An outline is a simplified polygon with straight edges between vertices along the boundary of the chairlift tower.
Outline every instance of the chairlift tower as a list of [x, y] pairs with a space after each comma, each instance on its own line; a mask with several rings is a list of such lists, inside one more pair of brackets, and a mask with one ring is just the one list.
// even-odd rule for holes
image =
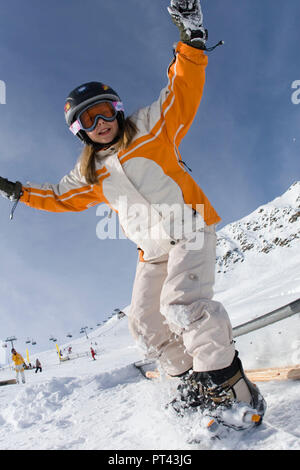
[[17, 341], [17, 338], [14, 336], [10, 336], [12, 337], [8, 337], [5, 341], [6, 343], [9, 342], [11, 343], [11, 349], [14, 348], [14, 343], [12, 342]]
[[87, 333], [87, 331], [85, 331], [89, 328], [86, 326], [84, 327], [82, 327], [80, 331], [80, 333], [85, 333], [87, 339], [89, 339]]

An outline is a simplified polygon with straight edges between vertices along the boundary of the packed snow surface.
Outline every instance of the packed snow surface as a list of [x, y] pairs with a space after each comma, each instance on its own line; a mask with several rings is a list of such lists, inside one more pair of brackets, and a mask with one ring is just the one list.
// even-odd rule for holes
[[[154, 381], [147, 380], [132, 366], [133, 362], [143, 358], [143, 353], [134, 343], [128, 331], [127, 316], [120, 319], [115, 316], [85, 338], [75, 339], [64, 345], [59, 345], [65, 359], [69, 345], [73, 347], [69, 360], [60, 363], [56, 347], [38, 355], [43, 367], [42, 373], [31, 370], [25, 371], [26, 384], [0, 386], [0, 449], [56, 449], [139, 450], [248, 449], [267, 450], [278, 449], [300, 450], [300, 381], [272, 381], [258, 384], [267, 402], [268, 407], [263, 424], [254, 430], [244, 433], [230, 433], [226, 439], [215, 441], [204, 439], [198, 444], [190, 444], [187, 439], [196, 432], [199, 421], [197, 413], [185, 418], [180, 418], [164, 407], [172, 400], [178, 382], [164, 377]], [[219, 258], [216, 286], [216, 299], [223, 302], [228, 311], [234, 326], [253, 319], [300, 297], [300, 262], [297, 209], [299, 190], [299, 184], [283, 196], [236, 223], [226, 227], [220, 232]], [[246, 369], [283, 365], [300, 364], [300, 318], [297, 314], [289, 318], [252, 333], [237, 338], [236, 346]], [[0, 381], [15, 377], [14, 371], [5, 366], [0, 371]], [[262, 223], [272, 224], [263, 239], [257, 221], [260, 216]], [[90, 352], [91, 345], [97, 352], [96, 361], [92, 359]], [[285, 227], [279, 220], [289, 220]], [[249, 243], [245, 243], [246, 231], [250, 232], [247, 237]], [[278, 244], [278, 231], [283, 242]], [[270, 220], [272, 210], [277, 215]], [[36, 355], [29, 359], [35, 364]]]
[[[44, 372], [25, 371], [27, 384], [11, 385], [0, 387], [1, 408], [0, 413], [0, 449], [137, 449], [164, 449], [175, 450], [211, 448], [216, 449], [300, 449], [300, 382], [270, 382], [259, 385], [268, 403], [265, 424], [245, 435], [230, 435], [226, 440], [215, 442], [205, 441], [201, 444], [193, 445], [187, 443], [187, 438], [197, 424], [197, 416], [186, 421], [165, 410], [163, 406], [172, 399], [177, 382], [164, 378], [154, 382], [144, 379], [130, 363], [143, 357], [141, 352], [134, 344], [128, 332], [127, 317], [119, 320], [115, 317], [90, 335], [88, 340], [82, 338], [72, 342], [72, 359], [60, 363], [55, 349], [39, 354]], [[279, 362], [281, 351], [276, 346], [277, 326], [273, 325], [262, 339], [261, 354], [253, 347], [245, 347], [242, 357], [254, 365], [259, 365], [265, 354], [268, 361], [275, 365]], [[288, 324], [291, 332], [299, 323], [298, 316], [279, 322]], [[14, 377], [14, 371], [3, 369], [0, 374], [0, 380]], [[292, 354], [287, 357], [287, 362], [298, 361], [296, 349], [291, 349]], [[96, 361], [92, 360], [89, 350], [91, 344], [97, 351]], [[240, 342], [251, 342], [250, 334], [240, 338]]]

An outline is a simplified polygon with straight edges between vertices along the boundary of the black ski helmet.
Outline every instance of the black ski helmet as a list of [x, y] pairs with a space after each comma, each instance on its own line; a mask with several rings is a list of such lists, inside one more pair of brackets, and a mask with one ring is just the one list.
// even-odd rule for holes
[[[111, 87], [100, 82], [89, 82], [79, 86], [72, 90], [66, 100], [64, 108], [65, 117], [68, 127], [70, 127], [76, 119], [79, 112], [89, 105], [100, 100], [115, 101], [122, 102], [119, 96]], [[99, 148], [103, 147], [102, 144], [94, 144], [84, 131], [80, 130], [76, 135], [87, 144], [93, 145], [95, 147]], [[122, 133], [124, 126], [124, 118], [125, 120], [124, 112], [121, 110], [117, 112], [117, 118], [120, 130]], [[120, 135], [116, 138], [116, 142], [119, 139]]]

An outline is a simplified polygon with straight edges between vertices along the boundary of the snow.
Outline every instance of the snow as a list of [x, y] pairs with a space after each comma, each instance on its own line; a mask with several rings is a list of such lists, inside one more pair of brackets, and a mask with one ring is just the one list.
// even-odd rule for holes
[[[142, 358], [140, 350], [134, 344], [128, 332], [127, 317], [121, 319], [113, 318], [105, 325], [96, 330], [88, 339], [80, 339], [72, 342], [73, 351], [79, 354], [88, 351], [91, 341], [97, 352], [97, 360], [93, 361], [90, 355], [60, 363], [55, 349], [50, 350], [38, 355], [43, 367], [43, 372], [35, 374], [34, 370], [26, 371], [26, 384], [12, 385], [0, 388], [1, 409], [0, 414], [0, 449], [35, 449], [124, 450], [156, 449], [187, 450], [206, 448], [219, 449], [289, 449], [294, 450], [300, 448], [300, 430], [299, 415], [300, 411], [299, 382], [272, 382], [259, 385], [269, 405], [264, 424], [254, 432], [250, 433], [244, 437], [232, 436], [226, 440], [212, 443], [208, 441], [198, 445], [187, 444], [187, 435], [197, 423], [195, 419], [183, 420], [165, 410], [163, 406], [172, 399], [177, 382], [164, 378], [160, 381], [148, 381], [130, 364], [136, 360]], [[14, 372], [6, 369], [0, 373], [1, 380], [14, 377]], [[277, 351], [273, 344], [268, 350], [273, 350], [273, 360], [277, 360]], [[270, 336], [274, 326], [270, 326]]]
[[[25, 370], [26, 384], [0, 386], [0, 449], [41, 450], [151, 450], [188, 451], [205, 449], [276, 450], [300, 450], [300, 381], [272, 381], [258, 384], [267, 402], [268, 406], [263, 425], [247, 433], [231, 433], [226, 439], [219, 441], [204, 440], [199, 444], [189, 444], [187, 437], [196, 432], [199, 421], [197, 414], [183, 418], [176, 416], [164, 407], [173, 397], [178, 381], [164, 377], [151, 381], [147, 380], [132, 366], [133, 362], [143, 358], [143, 354], [129, 334], [127, 316], [120, 319], [115, 316], [84, 338], [75, 339], [63, 345], [59, 345], [65, 358], [68, 346], [72, 346], [71, 359], [60, 363], [55, 347], [38, 355], [43, 367], [43, 373]], [[225, 227], [219, 235], [231, 247], [235, 244], [239, 251], [238, 258], [227, 256], [222, 243], [219, 247], [220, 267], [216, 281], [216, 299], [223, 302], [229, 313], [234, 326], [257, 317], [300, 297], [299, 241], [290, 234], [299, 230], [292, 213], [286, 214], [287, 206], [293, 211], [299, 200], [299, 184], [295, 184], [280, 198], [257, 210], [247, 218]], [[236, 345], [246, 369], [300, 363], [300, 318], [297, 314], [289, 318], [252, 333], [237, 338]], [[294, 220], [284, 230], [290, 241], [282, 245], [273, 244], [268, 251], [261, 251], [260, 230], [250, 230], [257, 227], [258, 218], [274, 209], [279, 209], [271, 231], [282, 230], [280, 220]], [[254, 242], [251, 249], [244, 251], [239, 243], [246, 225]], [[5, 366], [0, 371], [0, 381], [14, 378], [14, 371]], [[89, 351], [91, 346], [97, 351], [96, 361], [93, 360]], [[30, 361], [34, 364], [36, 357], [32, 356]]]

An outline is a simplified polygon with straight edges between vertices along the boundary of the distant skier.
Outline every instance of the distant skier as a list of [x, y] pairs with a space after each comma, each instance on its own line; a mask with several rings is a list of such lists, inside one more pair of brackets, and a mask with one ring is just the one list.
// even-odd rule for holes
[[[80, 85], [69, 94], [64, 107], [66, 122], [70, 129], [85, 145], [81, 156], [74, 169], [57, 184], [25, 184], [0, 178], [0, 192], [13, 201], [20, 201], [34, 208], [52, 212], [81, 211], [100, 203], [106, 203], [117, 212], [124, 232], [138, 246], [139, 258], [128, 317], [130, 329], [134, 337], [147, 348], [149, 355], [157, 359], [167, 374], [179, 377], [178, 395], [173, 400], [173, 407], [180, 412], [193, 409], [210, 410], [236, 409], [237, 402], [245, 403], [259, 415], [256, 424], [260, 422], [265, 410], [265, 403], [260, 393], [246, 377], [234, 345], [231, 322], [225, 309], [221, 303], [213, 300], [213, 288], [215, 280], [216, 238], [215, 226], [221, 219], [202, 190], [191, 176], [177, 149], [192, 124], [202, 97], [207, 63], [206, 46], [207, 32], [203, 26], [203, 17], [199, 0], [171, 0], [169, 12], [180, 33], [180, 40], [176, 47], [175, 56], [168, 68], [168, 83], [154, 103], [139, 110], [130, 117], [125, 117], [123, 104], [118, 94], [109, 86], [100, 82], [91, 82]], [[199, 158], [204, 158], [199, 144]], [[241, 421], [239, 427], [249, 426]]]
[[36, 362], [36, 366], [35, 373], [39, 372], [38, 371], [42, 372], [42, 368], [41, 363], [37, 357]]
[[19, 374], [21, 374], [22, 383], [25, 383], [25, 376], [24, 372], [25, 366], [25, 362], [21, 354], [17, 353], [17, 351], [13, 348], [11, 351], [12, 355], [12, 359], [15, 365], [16, 376], [16, 380], [18, 384], [19, 382]]
[[93, 360], [96, 360], [95, 355], [96, 357], [96, 353], [95, 350], [91, 347], [90, 349]]

